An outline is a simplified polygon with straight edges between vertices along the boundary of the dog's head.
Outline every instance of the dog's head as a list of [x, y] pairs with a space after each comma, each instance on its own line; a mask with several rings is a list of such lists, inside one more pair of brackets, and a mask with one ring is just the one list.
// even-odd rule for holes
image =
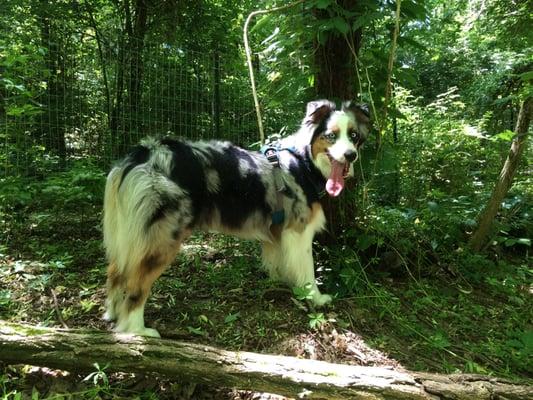
[[359, 150], [370, 130], [370, 118], [367, 106], [348, 102], [343, 103], [341, 110], [336, 110], [334, 103], [326, 100], [309, 102], [303, 124], [310, 133], [310, 145], [312, 160], [315, 165], [327, 180], [326, 189], [329, 195], [334, 197], [339, 195], [343, 189], [345, 178], [354, 175], [353, 163], [359, 158]]

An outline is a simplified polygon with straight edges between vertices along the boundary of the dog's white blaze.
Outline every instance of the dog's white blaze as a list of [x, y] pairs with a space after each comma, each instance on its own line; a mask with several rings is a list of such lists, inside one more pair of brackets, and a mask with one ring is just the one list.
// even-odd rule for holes
[[351, 140], [348, 133], [348, 127], [351, 122], [354, 126], [356, 124], [355, 120], [351, 116], [344, 112], [336, 111], [328, 122], [328, 129], [332, 129], [332, 125], [336, 125], [339, 129], [339, 136], [333, 145], [329, 147], [328, 151], [333, 158], [340, 162], [346, 162], [344, 155], [347, 151], [355, 151], [357, 154], [357, 148]]

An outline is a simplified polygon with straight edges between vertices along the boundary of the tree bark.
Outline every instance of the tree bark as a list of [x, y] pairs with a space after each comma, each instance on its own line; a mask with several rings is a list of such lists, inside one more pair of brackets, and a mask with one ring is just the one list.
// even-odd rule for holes
[[148, 6], [146, 0], [135, 0], [134, 15], [134, 19], [131, 23], [130, 35], [128, 39], [129, 61], [130, 59], [128, 89], [128, 106], [129, 110], [128, 121], [128, 130], [122, 135], [121, 154], [126, 153], [133, 142], [139, 140], [139, 132], [143, 132], [141, 113], [141, 104], [144, 68], [143, 64], [144, 60], [143, 54], [145, 43], [145, 38], [148, 27]]
[[[360, 28], [354, 31], [350, 31], [347, 35], [329, 33], [326, 40], [325, 44], [316, 43], [317, 50], [315, 52], [315, 78], [316, 83], [315, 87], [317, 96], [321, 98], [326, 98], [332, 100], [354, 100], [356, 96], [355, 62], [353, 51], [357, 54], [361, 45], [362, 31]], [[355, 11], [358, 6], [357, 2], [349, 0], [339, 0], [340, 6], [349, 11]], [[315, 15], [318, 20], [331, 18], [325, 10], [315, 9]], [[349, 42], [353, 44], [353, 48], [351, 50]], [[347, 21], [351, 24], [355, 21]]]
[[10, 364], [29, 364], [81, 372], [94, 370], [94, 362], [102, 366], [109, 364], [106, 371], [121, 371], [145, 373], [153, 373], [173, 379], [178, 378], [217, 387], [226, 387], [275, 393], [286, 396], [325, 399], [455, 399], [530, 399], [533, 395], [533, 386], [476, 375], [445, 375], [404, 372], [382, 367], [366, 367], [334, 364], [326, 362], [246, 352], [233, 352], [205, 345], [101, 332], [87, 332], [37, 327], [0, 322], [0, 361]]
[[[356, 57], [361, 46], [362, 34], [362, 29], [360, 28], [354, 31], [350, 30], [346, 36], [339, 33], [329, 33], [324, 44], [316, 43], [316, 48], [314, 61], [315, 67], [315, 87], [317, 98], [324, 98], [335, 101], [355, 100], [357, 96], [356, 73]], [[355, 190], [356, 184], [355, 180], [348, 180], [344, 189], [345, 193], [341, 198], [332, 198], [328, 196], [324, 196], [321, 201], [328, 223], [328, 231], [320, 235], [320, 241], [328, 243], [335, 243], [345, 228], [350, 226], [355, 219], [356, 210], [352, 202], [346, 197], [346, 193]], [[352, 12], [357, 10], [360, 5], [356, 1], [348, 0], [337, 0], [337, 4], [343, 8]], [[325, 20], [332, 18], [326, 10], [314, 9], [314, 15], [319, 20]], [[355, 20], [355, 17], [347, 21], [351, 26]]]
[[510, 150], [490, 199], [478, 218], [478, 225], [469, 242], [470, 247], [475, 251], [480, 251], [484, 245], [491, 229], [493, 221], [500, 207], [503, 200], [511, 187], [514, 176], [519, 164], [523, 152], [526, 146], [527, 137], [533, 110], [533, 97], [529, 97], [523, 103], [521, 107], [515, 129], [515, 136], [512, 141]]

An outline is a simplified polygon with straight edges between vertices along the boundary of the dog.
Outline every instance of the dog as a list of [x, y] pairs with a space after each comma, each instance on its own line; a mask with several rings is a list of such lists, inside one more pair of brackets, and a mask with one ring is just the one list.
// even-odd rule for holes
[[195, 230], [199, 229], [230, 234], [247, 239], [258, 239], [262, 244], [262, 262], [270, 277], [294, 287], [310, 286], [314, 305], [321, 306], [331, 301], [331, 296], [321, 293], [315, 281], [312, 247], [313, 236], [325, 228], [325, 217], [319, 199], [324, 191], [335, 198], [343, 191], [345, 179], [354, 174], [353, 164], [370, 129], [370, 119], [367, 107], [350, 102], [344, 103], [339, 111], [330, 100], [309, 102], [300, 130], [266, 149], [265, 153], [248, 151], [225, 141], [208, 141], [192, 142], [174, 138], [146, 139], [110, 171], [106, 181], [103, 224], [104, 242], [108, 263], [105, 320], [116, 320], [115, 331], [159, 338], [158, 331], [144, 326], [144, 307], [152, 285], [174, 259], [183, 241]]

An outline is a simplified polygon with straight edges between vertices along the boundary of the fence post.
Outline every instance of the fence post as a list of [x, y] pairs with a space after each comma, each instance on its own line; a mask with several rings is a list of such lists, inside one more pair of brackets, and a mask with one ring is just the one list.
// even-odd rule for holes
[[213, 54], [213, 72], [214, 84], [213, 99], [212, 116], [214, 123], [214, 132], [215, 138], [220, 138], [220, 129], [221, 125], [220, 116], [220, 55], [218, 50], [215, 50]]

